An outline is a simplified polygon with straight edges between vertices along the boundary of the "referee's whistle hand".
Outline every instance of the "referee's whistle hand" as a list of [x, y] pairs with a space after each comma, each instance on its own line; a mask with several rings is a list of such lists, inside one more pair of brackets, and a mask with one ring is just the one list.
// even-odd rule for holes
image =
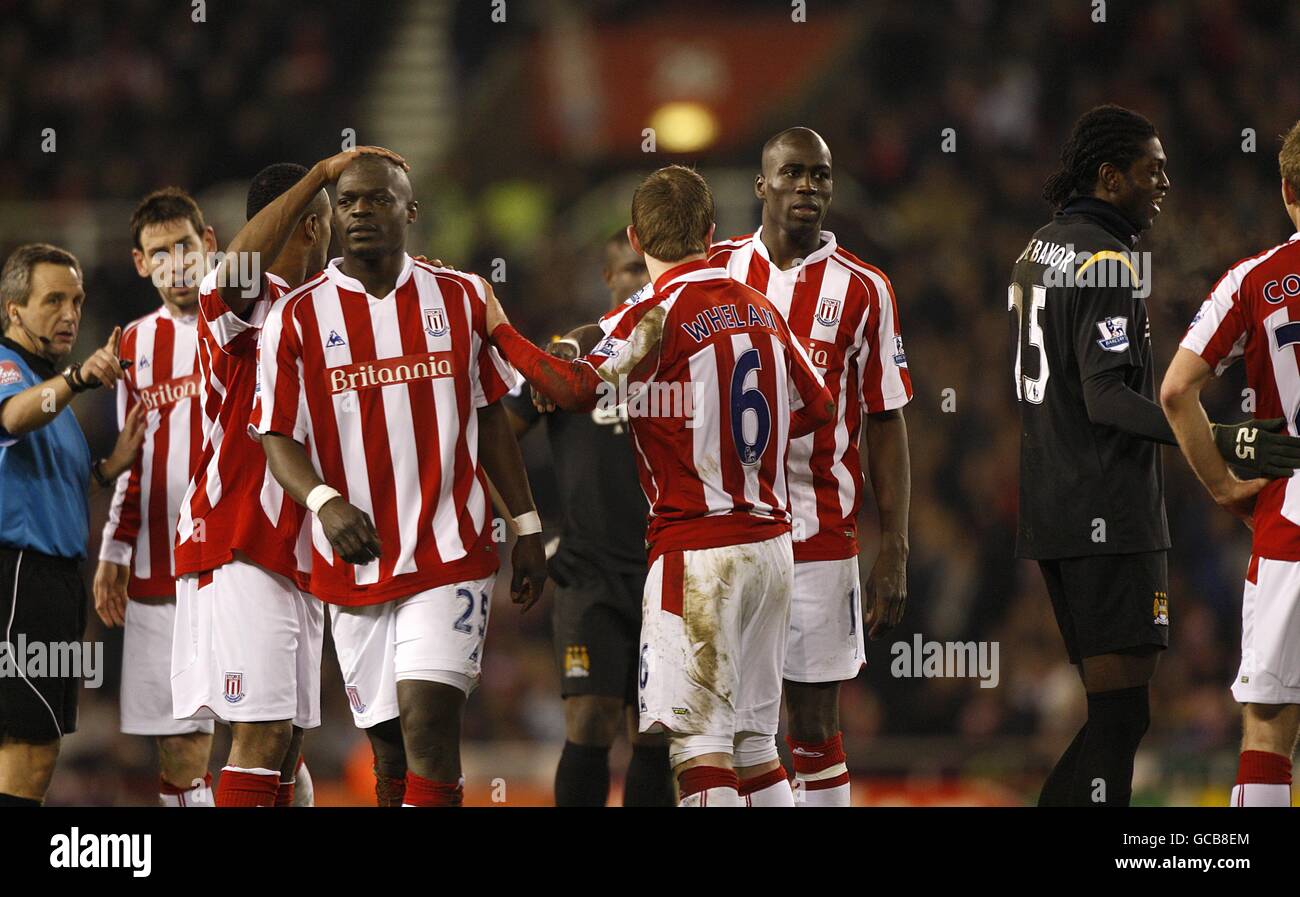
[[96, 612], [105, 625], [111, 628], [124, 626], [126, 605], [128, 598], [129, 567], [107, 561], [99, 561], [93, 583], [93, 591]]
[[381, 543], [372, 521], [367, 514], [349, 503], [341, 497], [335, 497], [321, 507], [318, 516], [327, 538], [338, 555], [348, 563], [363, 565], [379, 558], [381, 553]]

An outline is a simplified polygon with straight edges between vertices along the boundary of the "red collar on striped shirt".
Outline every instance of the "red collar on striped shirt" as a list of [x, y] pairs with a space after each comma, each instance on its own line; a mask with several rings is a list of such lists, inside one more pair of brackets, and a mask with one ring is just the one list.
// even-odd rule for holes
[[669, 283], [685, 275], [706, 269], [715, 268], [720, 272], [720, 276], [726, 276], [725, 270], [713, 265], [706, 258], [683, 263], [673, 267], [663, 273], [654, 283], [654, 292], [658, 294], [664, 292]]

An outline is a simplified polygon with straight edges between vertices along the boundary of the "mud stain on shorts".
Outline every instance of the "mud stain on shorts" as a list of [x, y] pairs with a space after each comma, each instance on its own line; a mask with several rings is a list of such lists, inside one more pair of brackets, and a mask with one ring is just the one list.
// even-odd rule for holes
[[691, 649], [687, 673], [697, 690], [694, 694], [701, 705], [690, 708], [700, 721], [715, 720], [721, 709], [734, 710], [737, 667], [731, 652], [739, 649], [739, 644], [729, 644], [722, 630], [722, 621], [727, 602], [742, 600], [736, 581], [751, 576], [756, 557], [751, 546], [742, 545], [707, 551], [694, 556], [683, 580], [683, 621]]

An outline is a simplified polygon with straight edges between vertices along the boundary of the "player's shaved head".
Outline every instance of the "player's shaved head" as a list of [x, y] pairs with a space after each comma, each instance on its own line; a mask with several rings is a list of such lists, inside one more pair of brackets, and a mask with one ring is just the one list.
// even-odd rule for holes
[[764, 145], [761, 158], [761, 171], [755, 178], [755, 195], [763, 204], [763, 228], [766, 236], [780, 230], [786, 234], [796, 258], [805, 256], [820, 244], [821, 230], [832, 196], [833, 186], [830, 149], [820, 135], [807, 127], [792, 127], [774, 134]]
[[784, 147], [796, 147], [802, 150], [824, 153], [827, 162], [829, 163], [831, 156], [828, 145], [818, 133], [808, 127], [796, 126], [781, 131], [769, 138], [763, 146], [760, 159], [761, 169], [764, 175], [768, 175], [779, 157], [778, 150]]

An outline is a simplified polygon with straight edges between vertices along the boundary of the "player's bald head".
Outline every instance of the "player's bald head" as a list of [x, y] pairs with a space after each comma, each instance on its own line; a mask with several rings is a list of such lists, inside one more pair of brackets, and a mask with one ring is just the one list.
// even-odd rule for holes
[[338, 181], [338, 191], [351, 190], [366, 192], [385, 186], [390, 189], [400, 202], [410, 202], [413, 198], [413, 189], [406, 171], [387, 157], [375, 154], [365, 154], [357, 157], [345, 168]]
[[761, 158], [761, 172], [767, 177], [786, 152], [793, 150], [801, 154], [816, 156], [824, 155], [825, 162], [829, 165], [831, 158], [829, 147], [818, 133], [808, 127], [796, 126], [780, 131], [767, 140], [762, 149]]

